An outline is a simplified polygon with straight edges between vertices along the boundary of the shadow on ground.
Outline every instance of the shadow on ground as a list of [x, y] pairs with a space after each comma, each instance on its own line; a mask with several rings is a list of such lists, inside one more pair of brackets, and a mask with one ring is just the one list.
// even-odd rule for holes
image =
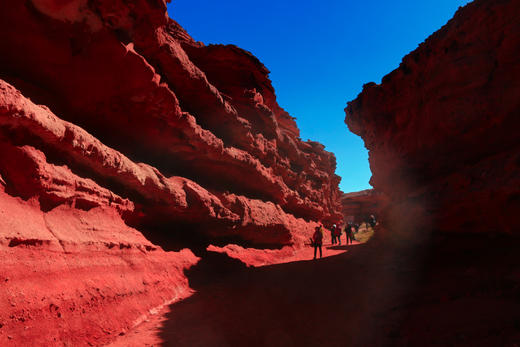
[[327, 249], [334, 250], [348, 250], [353, 249], [350, 247], [361, 245], [360, 243], [355, 243], [354, 244], [344, 245], [328, 246], [324, 247]]
[[247, 268], [241, 263], [221, 254], [207, 253], [196, 267], [188, 273], [191, 287], [197, 291], [192, 297], [173, 305], [160, 331], [163, 346], [443, 346], [451, 345], [458, 346], [513, 346], [520, 323], [520, 279], [518, 249], [520, 242], [471, 238], [471, 243], [462, 236], [442, 241], [442, 237], [424, 244], [404, 245], [374, 240], [365, 245], [333, 247], [349, 248], [349, 252], [315, 261], [303, 261], [256, 268]]
[[[383, 259], [370, 256], [372, 249], [360, 245], [355, 247], [347, 246], [336, 246], [350, 249], [347, 253], [314, 261], [310, 260], [255, 268], [248, 268], [222, 254], [208, 253], [202, 259], [199, 265], [187, 274], [192, 288], [197, 291], [193, 296], [172, 306], [160, 334], [165, 346], [334, 346], [361, 345], [375, 328], [368, 325], [377, 323], [370, 317], [381, 305], [386, 306], [401, 295], [407, 286], [401, 286], [409, 275], [394, 271], [395, 264], [378, 263]], [[368, 279], [366, 271], [367, 266], [378, 270], [377, 275], [373, 271]]]

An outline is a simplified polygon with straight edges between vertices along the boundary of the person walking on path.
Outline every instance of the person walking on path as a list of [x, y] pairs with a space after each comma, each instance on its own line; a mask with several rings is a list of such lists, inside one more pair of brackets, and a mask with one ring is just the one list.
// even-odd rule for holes
[[342, 232], [341, 227], [334, 224], [334, 230], [335, 238], [338, 244], [341, 245], [341, 234]]
[[345, 231], [346, 235], [346, 240], [347, 244], [352, 244], [354, 238], [353, 236], [352, 225], [350, 224], [349, 223], [346, 227]]
[[369, 223], [372, 228], [375, 227], [375, 226], [377, 222], [375, 217], [372, 213], [372, 215], [370, 215], [369, 219]]
[[331, 236], [331, 244], [333, 245], [337, 243], [335, 228], [336, 228], [336, 227], [335, 223], [330, 230]]
[[322, 251], [323, 233], [323, 229], [322, 225], [318, 225], [320, 226], [317, 226], [312, 238], [314, 249], [314, 259], [316, 259], [317, 251], [318, 247], [319, 248], [320, 258], [322, 258]]

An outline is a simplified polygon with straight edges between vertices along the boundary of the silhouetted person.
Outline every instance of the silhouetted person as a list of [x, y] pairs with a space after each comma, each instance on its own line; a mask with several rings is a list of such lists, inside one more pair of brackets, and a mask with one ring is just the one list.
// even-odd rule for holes
[[322, 251], [323, 233], [323, 229], [321, 225], [317, 227], [314, 233], [312, 238], [314, 249], [314, 259], [316, 259], [317, 251], [318, 247], [319, 248], [320, 258], [322, 258]]
[[369, 219], [369, 223], [371, 227], [374, 227], [376, 224], [376, 219], [374, 215], [370, 215]]
[[346, 240], [347, 244], [352, 244], [352, 243], [354, 239], [353, 233], [352, 226], [351, 224], [348, 224], [345, 229], [346, 236]]
[[342, 233], [340, 226], [338, 226], [334, 225], [334, 233], [336, 241], [341, 245], [341, 231]]
[[331, 229], [330, 231], [331, 235], [331, 244], [333, 245], [337, 243], [335, 228], [336, 228], [336, 225], [334, 224]]

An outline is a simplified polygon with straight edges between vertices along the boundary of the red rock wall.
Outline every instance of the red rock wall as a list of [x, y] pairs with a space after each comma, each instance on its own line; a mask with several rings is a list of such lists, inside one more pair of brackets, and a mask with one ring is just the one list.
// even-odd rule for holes
[[[143, 162], [155, 168], [166, 177], [183, 177], [205, 188], [208, 201], [223, 204], [228, 200], [222, 196], [231, 193], [280, 206], [284, 212], [306, 220], [333, 222], [340, 218], [338, 177], [334, 175], [335, 158], [318, 143], [300, 141], [296, 124], [278, 105], [265, 67], [252, 55], [234, 46], [203, 46], [194, 42], [175, 22], [166, 16], [163, 2], [139, 2], [129, 5], [115, 1], [100, 1], [88, 3], [71, 1], [67, 5], [36, 0], [32, 3], [9, 6], [2, 13], [2, 77], [34, 102], [48, 106], [59, 118], [77, 125], [105, 145], [123, 154], [136, 163]], [[237, 234], [233, 227], [240, 216], [231, 216], [231, 206], [221, 206], [223, 217], [207, 213], [221, 235]], [[147, 201], [134, 201], [144, 216], [135, 221], [136, 226], [147, 225], [146, 216], [153, 215], [153, 219], [170, 219], [169, 206], [162, 212]], [[128, 198], [128, 185], [112, 175], [104, 186]], [[90, 165], [86, 167], [79, 157], [77, 163], [87, 174], [102, 180], [109, 178]], [[285, 238], [273, 241], [273, 245], [291, 243], [291, 230], [286, 229]], [[184, 222], [193, 222], [193, 216], [182, 217], [178, 213], [175, 218]], [[265, 243], [261, 236], [248, 242]]]
[[336, 158], [317, 142], [301, 142], [295, 121], [278, 104], [266, 69], [253, 55], [234, 46], [205, 46], [196, 42], [167, 15], [163, 0], [133, 1], [34, 0], [0, 4], [0, 214], [0, 279], [5, 285], [0, 293], [0, 339], [12, 344], [65, 342], [70, 343], [101, 343], [133, 326], [148, 310], [188, 295], [189, 289], [183, 271], [198, 261], [189, 248], [196, 252], [211, 244], [223, 246], [231, 242], [258, 248], [300, 247], [319, 221], [330, 224], [341, 221], [339, 179], [335, 174]]
[[373, 189], [370, 189], [357, 192], [344, 193], [341, 199], [343, 216], [346, 221], [360, 223], [368, 220], [371, 215], [374, 215], [377, 219], [380, 215], [382, 211], [386, 206], [388, 202], [386, 196], [380, 192], [376, 191]]
[[518, 17], [520, 2], [515, 0], [505, 1], [477, 0], [460, 9], [448, 23], [403, 59], [400, 67], [383, 78], [381, 84], [370, 83], [365, 85], [362, 93], [346, 107], [346, 122], [351, 130], [363, 138], [368, 149], [372, 174], [371, 185], [390, 196], [393, 210], [388, 216], [388, 225], [396, 225], [399, 220], [444, 231], [517, 233], [520, 229], [520, 219], [516, 217], [520, 208], [520, 139], [518, 131], [520, 123], [520, 24]]

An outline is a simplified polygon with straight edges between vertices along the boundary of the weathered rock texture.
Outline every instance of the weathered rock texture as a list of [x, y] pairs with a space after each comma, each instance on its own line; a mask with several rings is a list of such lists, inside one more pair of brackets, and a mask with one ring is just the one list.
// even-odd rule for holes
[[[416, 268], [408, 283], [414, 290], [399, 300], [392, 302], [393, 307], [377, 317], [400, 315], [393, 333], [387, 333], [387, 342], [370, 345], [449, 346], [512, 346], [520, 342], [520, 319], [518, 301], [520, 293], [520, 263], [518, 255], [520, 223], [520, 139], [519, 135], [520, 115], [520, 0], [475, 0], [457, 11], [453, 19], [403, 59], [399, 68], [384, 77], [381, 84], [367, 83], [358, 98], [348, 104], [346, 122], [351, 130], [362, 137], [369, 152], [373, 187], [389, 196], [390, 202], [374, 240], [368, 247], [379, 245], [380, 253], [386, 256], [385, 264], [394, 263], [396, 270]], [[409, 254], [408, 259], [395, 260], [402, 254]], [[389, 276], [394, 270], [388, 269], [381, 277]]]
[[359, 223], [367, 220], [372, 215], [379, 217], [379, 216], [386, 205], [388, 201], [387, 197], [384, 194], [373, 189], [363, 190], [363, 191], [348, 193], [344, 193], [341, 198], [343, 216], [346, 221]]
[[136, 1], [31, 0], [0, 4], [0, 247], [0, 280], [4, 284], [0, 293], [0, 339], [14, 344], [59, 342], [72, 343], [100, 343], [131, 326], [150, 309], [185, 296], [189, 291], [183, 272], [198, 260], [186, 247], [197, 251], [211, 244], [223, 246], [231, 242], [247, 247], [266, 248], [299, 247], [307, 239], [318, 221], [329, 225], [341, 221], [339, 179], [335, 174], [335, 157], [317, 142], [301, 142], [295, 121], [278, 104], [266, 69], [253, 55], [233, 46], [205, 46], [194, 41], [177, 23], [167, 17], [164, 0]]
[[362, 137], [369, 152], [373, 186], [390, 197], [394, 212], [388, 215], [388, 225], [397, 225], [396, 220], [411, 219], [413, 225], [430, 227], [440, 231], [519, 233], [520, 219], [515, 217], [520, 209], [520, 138], [518, 134], [520, 123], [520, 42], [519, 1], [495, 1], [477, 0], [459, 10], [452, 20], [403, 59], [400, 67], [384, 77], [381, 84], [367, 83], [357, 99], [349, 103], [346, 109], [346, 122], [351, 130]]

